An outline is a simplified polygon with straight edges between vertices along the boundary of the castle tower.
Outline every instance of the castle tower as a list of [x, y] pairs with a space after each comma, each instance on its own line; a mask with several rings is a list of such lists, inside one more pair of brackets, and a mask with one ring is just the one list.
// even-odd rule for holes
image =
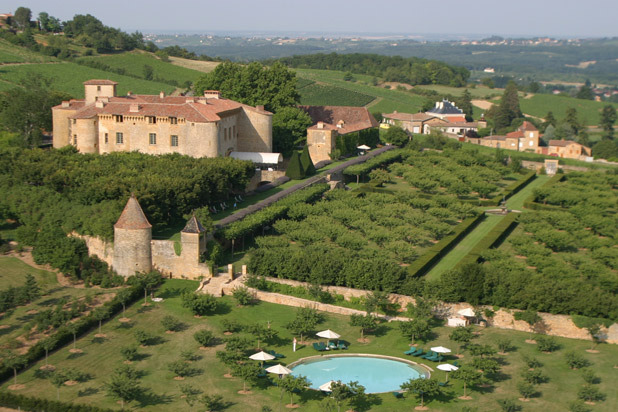
[[127, 277], [133, 275], [137, 272], [149, 272], [152, 268], [152, 255], [151, 251], [152, 227], [148, 221], [134, 195], [132, 195], [128, 201], [120, 217], [114, 226], [114, 254], [112, 263], [112, 267], [119, 275]]
[[116, 96], [116, 90], [117, 82], [109, 80], [101, 80], [95, 79], [84, 82], [85, 100], [86, 104], [91, 104], [96, 102], [100, 98], [110, 98]]
[[181, 255], [199, 263], [199, 256], [206, 250], [205, 235], [206, 230], [194, 214], [188, 221], [185, 227], [181, 232], [181, 236], [182, 250]]

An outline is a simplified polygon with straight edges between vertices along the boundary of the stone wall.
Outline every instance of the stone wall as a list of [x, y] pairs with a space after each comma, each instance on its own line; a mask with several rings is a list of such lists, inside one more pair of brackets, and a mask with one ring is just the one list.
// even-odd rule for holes
[[107, 263], [111, 267], [113, 259], [113, 243], [105, 241], [97, 237], [85, 236], [80, 235], [76, 232], [71, 232], [69, 236], [78, 238], [83, 240], [86, 244], [90, 256], [95, 255], [101, 260]]
[[[543, 320], [545, 334], [549, 335], [577, 339], [592, 340], [586, 329], [578, 328], [568, 315], [557, 315], [546, 313], [538, 313]], [[364, 312], [332, 305], [327, 305], [308, 300], [272, 293], [257, 291], [256, 296], [262, 300], [292, 306], [314, 306], [319, 310], [347, 315]], [[499, 309], [494, 316], [487, 320], [488, 326], [525, 332], [533, 332], [527, 322], [515, 320], [514, 315], [518, 310]], [[473, 307], [466, 303], [441, 303], [436, 309], [436, 316], [445, 318], [455, 316], [459, 310]], [[347, 300], [353, 297], [358, 299], [372, 292], [368, 291], [334, 286], [327, 286], [323, 288], [331, 293], [342, 295]], [[603, 340], [608, 343], [618, 344], [618, 324], [615, 323], [608, 328], [602, 328], [601, 332]], [[409, 304], [416, 304], [413, 297], [396, 294], [390, 294], [389, 298], [391, 302], [398, 304], [403, 310]], [[308, 287], [307, 283], [284, 279], [273, 278], [267, 277], [267, 281], [298, 287]], [[399, 317], [386, 319], [393, 320], [404, 320], [408, 318]], [[481, 306], [481, 310], [492, 308], [488, 306]], [[335, 308], [331, 312], [331, 307]]]
[[258, 187], [261, 182], [272, 182], [281, 177], [285, 176], [285, 171], [275, 170], [271, 171], [267, 170], [256, 170], [254, 175], [245, 189], [246, 193], [254, 190]]
[[[522, 167], [532, 170], [539, 171], [545, 167], [543, 162], [539, 162], [527, 161], [523, 160], [522, 163]], [[590, 170], [586, 167], [567, 165], [559, 165], [559, 167], [565, 171], [587, 171]]]

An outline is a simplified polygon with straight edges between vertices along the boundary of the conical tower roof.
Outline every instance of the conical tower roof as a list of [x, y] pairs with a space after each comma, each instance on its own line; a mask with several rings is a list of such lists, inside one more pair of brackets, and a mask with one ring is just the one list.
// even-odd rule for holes
[[115, 228], [122, 229], [148, 229], [152, 227], [144, 214], [142, 209], [134, 195], [132, 194], [125, 207], [120, 217], [114, 226]]
[[185, 227], [182, 231], [182, 232], [187, 233], [201, 233], [206, 231], [206, 230], [202, 225], [195, 215], [193, 215], [188, 221]]

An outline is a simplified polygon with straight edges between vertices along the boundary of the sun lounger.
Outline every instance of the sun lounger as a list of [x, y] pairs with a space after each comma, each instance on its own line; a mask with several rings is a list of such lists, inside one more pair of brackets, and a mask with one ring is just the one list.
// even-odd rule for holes
[[459, 367], [459, 363], [457, 360], [453, 362], [452, 365], [455, 366]]
[[391, 393], [394, 395], [393, 396], [398, 399], [399, 399], [403, 398], [403, 394], [402, 392], [395, 391]]
[[341, 342], [338, 343], [338, 348], [344, 350], [342, 349], [347, 349], [347, 347], [345, 343]]
[[421, 358], [426, 359], [430, 358], [435, 356], [435, 352], [431, 351], [428, 352], [428, 353], [422, 356], [421, 357]]
[[410, 355], [414, 354], [417, 350], [417, 348], [415, 347], [413, 347], [403, 353], [406, 355]]
[[412, 356], [418, 357], [422, 355], [424, 352], [423, 348], [420, 348], [417, 352], [412, 354]]
[[278, 359], [286, 357], [285, 356], [285, 355], [277, 353], [273, 350], [271, 350], [267, 352], [273, 356]]
[[313, 343], [312, 345], [315, 350], [320, 351], [324, 351], [326, 349], [321, 342], [319, 343]]
[[335, 350], [339, 349], [337, 345], [333, 342], [329, 342], [328, 347], [329, 350]]

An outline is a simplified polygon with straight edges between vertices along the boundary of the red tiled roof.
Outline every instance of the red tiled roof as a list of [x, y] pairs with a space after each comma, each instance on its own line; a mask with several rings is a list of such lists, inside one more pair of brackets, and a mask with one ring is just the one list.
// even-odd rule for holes
[[525, 137], [524, 131], [520, 130], [518, 130], [516, 131], [507, 133], [506, 136], [512, 138], [521, 138]]
[[438, 125], [438, 127], [454, 127], [473, 128], [477, 128], [478, 124], [475, 122], [449, 122], [442, 124]]
[[345, 134], [374, 127], [379, 127], [378, 123], [368, 110], [363, 107], [337, 106], [300, 106], [298, 107], [308, 113], [315, 125], [320, 121], [326, 124], [336, 125], [343, 120], [343, 124], [341, 128], [337, 127], [339, 134]]
[[575, 144], [575, 145], [579, 145], [579, 143], [573, 141], [561, 140], [550, 140], [548, 144], [548, 146], [565, 147]]
[[384, 118], [397, 120], [414, 122], [415, 121], [425, 121], [436, 117], [434, 116], [423, 113], [413, 113], [415, 114], [394, 112], [389, 114], [383, 114]]
[[520, 131], [538, 131], [538, 130], [532, 123], [528, 121], [524, 121], [520, 127], [519, 128]]
[[319, 128], [317, 123], [308, 128], [308, 130], [339, 130], [339, 128], [337, 126], [326, 123], [323, 123], [323, 127]]
[[82, 84], [87, 85], [117, 85], [118, 83], [114, 81], [109, 80], [97, 79], [93, 79], [91, 80], [86, 81]]
[[120, 217], [114, 226], [115, 228], [122, 229], [146, 229], [151, 228], [151, 225], [144, 214], [142, 209], [134, 195], [132, 195], [129, 199]]
[[[172, 117], [182, 118], [190, 122], [215, 122], [220, 120], [222, 116], [243, 108], [265, 114], [270, 114], [269, 112], [226, 99], [195, 97], [148, 95], [130, 95], [119, 97], [112, 97], [101, 107], [97, 107], [95, 103], [86, 105], [81, 100], [81, 108], [71, 118], [79, 119], [90, 118], [100, 114]], [[75, 106], [71, 103], [71, 109], [80, 108], [76, 100]], [[138, 111], [131, 111], [132, 106], [138, 105]]]

